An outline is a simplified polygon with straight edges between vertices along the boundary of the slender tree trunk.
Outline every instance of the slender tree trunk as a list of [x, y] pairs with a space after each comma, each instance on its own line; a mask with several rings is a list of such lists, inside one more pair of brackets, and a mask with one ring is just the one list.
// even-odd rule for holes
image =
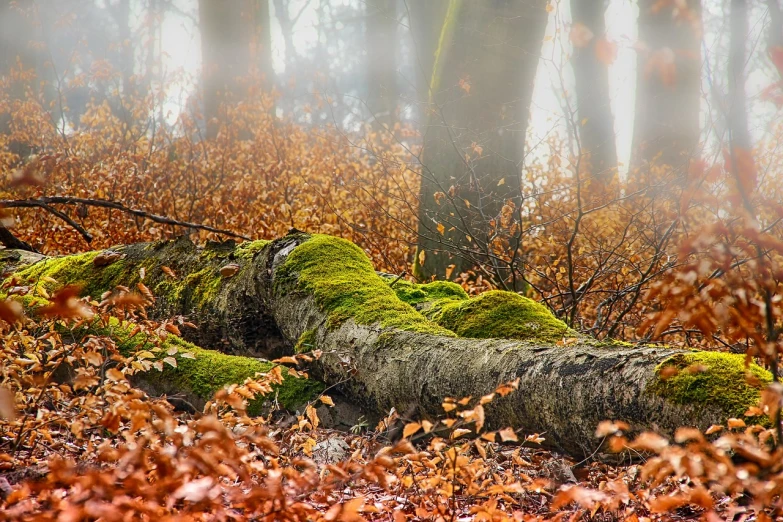
[[579, 120], [579, 135], [582, 158], [588, 164], [585, 170], [591, 174], [592, 180], [600, 185], [608, 185], [617, 175], [617, 157], [613, 118], [609, 93], [608, 64], [600, 58], [598, 53], [604, 52], [608, 47], [605, 37], [605, 23], [604, 16], [607, 2], [603, 0], [571, 0], [571, 11], [573, 22], [582, 24], [594, 35], [586, 47], [575, 47], [572, 61], [575, 77], [575, 87]]
[[730, 48], [728, 69], [729, 83], [729, 96], [728, 125], [730, 133], [730, 145], [732, 149], [742, 149], [748, 152], [752, 147], [751, 139], [748, 125], [747, 104], [745, 87], [746, 71], [746, 43], [748, 36], [748, 6], [746, 0], [730, 0]]
[[272, 74], [271, 43], [268, 0], [240, 0], [229, 5], [211, 0], [199, 0], [203, 76], [202, 81], [203, 86], [205, 117], [207, 124], [207, 135], [210, 139], [217, 136], [223, 116], [221, 112], [221, 104], [239, 101], [245, 94], [240, 78], [246, 78], [252, 73], [257, 71], [264, 75], [266, 83], [271, 86]]
[[[33, 5], [31, 1], [12, 2], [11, 0], [0, 0], [0, 77], [7, 82], [6, 88], [6, 94], [11, 101], [20, 99], [24, 97], [25, 82], [11, 79], [11, 71], [18, 68], [19, 63], [25, 69], [35, 68], [37, 64], [37, 58], [29, 45], [32, 38], [32, 24], [30, 18]], [[0, 113], [0, 133], [6, 134], [10, 132], [12, 117], [11, 111]]]
[[119, 67], [123, 81], [123, 96], [129, 96], [134, 94], [135, 87], [132, 78], [135, 73], [135, 60], [133, 40], [131, 32], [130, 19], [130, 12], [131, 2], [127, 1], [125, 2], [118, 2], [115, 6], [111, 6], [112, 12], [119, 29], [120, 53]]
[[365, 37], [366, 41], [366, 57], [368, 92], [367, 102], [375, 127], [380, 128], [393, 124], [397, 117], [396, 112], [398, 98], [396, 62], [397, 22], [396, 0], [369, 0], [365, 3], [366, 15]]
[[[43, 260], [15, 272], [18, 284], [43, 285], [53, 295], [61, 284], [81, 283], [86, 294], [97, 296], [119, 284], [133, 288], [139, 280], [140, 267], [145, 267], [144, 283], [156, 296], [154, 315], [185, 314], [200, 326], [189, 334], [193, 340], [231, 353], [252, 355], [296, 349], [322, 351], [311, 371], [371, 415], [385, 415], [392, 407], [430, 418], [444, 415], [441, 405], [446, 397], [482, 397], [504, 382], [517, 381], [516, 390], [482, 407], [488, 429], [511, 427], [544, 434], [548, 444], [578, 455], [591, 455], [602, 442], [594, 437], [597, 424], [603, 419], [624, 420], [637, 429], [655, 429], [670, 433], [683, 424], [704, 428], [741, 415], [758, 400], [760, 385], [747, 384], [743, 355], [690, 352], [653, 346], [639, 347], [599, 342], [576, 335], [550, 315], [532, 312], [537, 307], [515, 294], [498, 292], [488, 296], [501, 299], [499, 306], [517, 302], [520, 318], [498, 319], [483, 306], [468, 298], [459, 287], [445, 283], [396, 290], [376, 274], [367, 255], [350, 242], [329, 236], [311, 236], [296, 231], [274, 242], [211, 244], [200, 250], [186, 239], [150, 244], [130, 245], [113, 249], [124, 256], [107, 265], [95, 261], [99, 252]], [[451, 327], [462, 333], [465, 325], [494, 320], [483, 334], [475, 329], [474, 337], [496, 336], [501, 331], [527, 332], [522, 340], [462, 338], [447, 329], [449, 314], [455, 310], [465, 315]], [[211, 383], [224, 382], [231, 360], [221, 360], [219, 365], [200, 364], [194, 374]], [[661, 367], [691, 368], [698, 363], [701, 372], [662, 380], [658, 373]], [[428, 305], [432, 321], [406, 303], [400, 296]], [[570, 343], [553, 342], [556, 322], [562, 325], [560, 334], [572, 338]], [[752, 364], [750, 371], [763, 381], [770, 381], [769, 373]], [[173, 373], [169, 384], [189, 385], [184, 374]], [[219, 273], [230, 262], [237, 265], [231, 277]], [[196, 362], [211, 357], [206, 351], [196, 353]]]
[[288, 0], [274, 0], [275, 15], [281, 28], [282, 37], [284, 42], [284, 61], [286, 69], [286, 74], [291, 75], [291, 71], [295, 65], [296, 50], [294, 46], [293, 35], [293, 28], [294, 22], [290, 17]]
[[472, 266], [489, 252], [490, 237], [503, 236], [502, 224], [507, 222], [508, 211], [520, 205], [521, 167], [535, 76], [547, 18], [545, 0], [479, 2], [452, 0], [448, 5], [439, 33], [431, 85], [430, 121], [424, 135], [422, 178], [419, 201], [419, 251], [416, 258], [415, 272], [419, 278], [445, 277], [451, 264], [455, 275]]
[[[413, 0], [403, 0], [403, 5], [408, 16], [408, 24], [413, 42], [413, 56], [415, 75], [415, 83], [417, 91], [417, 98], [422, 106], [430, 101], [430, 87], [437, 48], [445, 14], [449, 4], [449, 0], [433, 0], [424, 2]], [[426, 110], [421, 110], [422, 121], [426, 123], [428, 114]]]
[[[781, 0], [767, 0], [766, 3], [769, 13], [768, 53], [769, 52], [778, 56], [783, 56], [783, 7], [781, 7]], [[783, 78], [783, 58], [779, 58], [775, 65], [782, 80]]]
[[[3, 91], [0, 95], [6, 97], [8, 111], [0, 112], [0, 134], [11, 134], [14, 114], [14, 105], [21, 102], [26, 98], [28, 90], [36, 94], [41, 87], [39, 81], [51, 80], [51, 67], [46, 65], [48, 58], [48, 51], [40, 45], [43, 38], [40, 27], [42, 22], [39, 17], [39, 6], [32, 0], [13, 1], [9, 0], [0, 0], [0, 78], [3, 82]], [[20, 141], [12, 140], [7, 147], [8, 151], [18, 156], [21, 161], [33, 154], [35, 150], [24, 140]], [[52, 94], [51, 81], [45, 87], [44, 96]]]
[[699, 141], [699, 132], [701, 61], [700, 43], [701, 39], [701, 0], [687, 0], [687, 10], [680, 9], [670, 3], [653, 0], [639, 0], [639, 40], [647, 48], [646, 52], [640, 52], [637, 68], [636, 106], [633, 141], [632, 166], [637, 169], [636, 175], [641, 182], [649, 175], [649, 165], [670, 165], [683, 174], [687, 169], [688, 158], [694, 153]]

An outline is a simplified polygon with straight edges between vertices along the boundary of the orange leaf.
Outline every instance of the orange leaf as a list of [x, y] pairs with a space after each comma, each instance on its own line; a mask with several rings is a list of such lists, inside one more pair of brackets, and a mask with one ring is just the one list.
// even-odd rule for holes
[[605, 501], [609, 498], [607, 494], [600, 491], [595, 490], [578, 486], [572, 486], [559, 492], [553, 500], [551, 505], [552, 509], [558, 509], [574, 502], [578, 503], [582, 508], [589, 509], [595, 505]]
[[60, 290], [53, 296], [51, 305], [38, 308], [36, 312], [45, 317], [57, 317], [67, 319], [89, 319], [95, 315], [90, 308], [83, 302], [78, 297], [81, 290], [79, 286], [69, 285]]
[[601, 421], [597, 427], [595, 436], [599, 438], [614, 434], [621, 431], [627, 431], [631, 428], [627, 423], [620, 421]]
[[5, 299], [0, 301], [0, 319], [10, 324], [12, 324], [23, 318], [23, 308], [21, 304], [15, 300]]
[[617, 44], [610, 42], [605, 38], [601, 38], [596, 41], [594, 49], [595, 55], [597, 60], [607, 66], [611, 65], [617, 59]]
[[0, 417], [12, 422], [16, 419], [16, 411], [14, 394], [5, 387], [0, 387]]
[[783, 76], [783, 46], [772, 46], [769, 50], [771, 60], [775, 66], [781, 76]]
[[655, 433], [649, 432], [645, 432], [636, 437], [636, 439], [630, 444], [630, 448], [642, 451], [647, 451], [655, 453], [659, 452], [668, 447], [669, 443], [667, 439]]
[[422, 426], [418, 423], [410, 423], [406, 424], [403, 430], [403, 438], [408, 438], [420, 430]]
[[576, 48], [584, 48], [588, 46], [590, 42], [594, 37], [594, 33], [584, 24], [579, 22], [573, 24], [569, 36], [572, 45]]

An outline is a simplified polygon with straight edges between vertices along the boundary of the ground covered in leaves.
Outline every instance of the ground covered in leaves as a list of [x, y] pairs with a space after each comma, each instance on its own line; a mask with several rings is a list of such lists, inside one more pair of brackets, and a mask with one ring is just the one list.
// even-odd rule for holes
[[[516, 387], [512, 381], [486, 397], [445, 399], [442, 419], [431, 421], [401, 418], [394, 410], [375, 427], [360, 423], [349, 434], [321, 428], [316, 408], [333, 405], [327, 394], [291, 413], [274, 408], [272, 392], [284, 365], [304, 373], [317, 352], [282, 359], [268, 372], [218, 391], [201, 412], [175, 411], [176, 397], [150, 397], [134, 385], [146, 376], [193, 354], [164, 347], [163, 338], [190, 326], [181, 317], [161, 323], [148, 320], [143, 309], [154, 299], [142, 285], [138, 289], [118, 288], [97, 302], [82, 301], [70, 286], [41, 298], [51, 303], [28, 312], [4, 302], [0, 440], [0, 520], [248, 520], [599, 520], [768, 520], [778, 504], [782, 480], [780, 451], [770, 453], [771, 430], [734, 419], [725, 427], [711, 427], [712, 443], [696, 430], [682, 428], [671, 442], [655, 434], [643, 434], [630, 442], [623, 434], [629, 427], [609, 421], [599, 426], [597, 436], [607, 440], [607, 448], [626, 451], [627, 461], [612, 466], [590, 458], [577, 462], [542, 449], [547, 434], [523, 434], [507, 429], [491, 432], [484, 430], [484, 405]], [[131, 355], [122, 355], [107, 326], [125, 321], [146, 338]], [[246, 416], [247, 401], [261, 395], [270, 396], [270, 407], [264, 416]], [[105, 328], [83, 328], [94, 323]]]

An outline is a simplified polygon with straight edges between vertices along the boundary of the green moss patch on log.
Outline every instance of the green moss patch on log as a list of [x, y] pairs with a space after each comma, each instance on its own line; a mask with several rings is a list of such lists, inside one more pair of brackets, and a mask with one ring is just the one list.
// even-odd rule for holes
[[[676, 404], [687, 405], [718, 405], [728, 417], [742, 418], [749, 407], [758, 404], [761, 389], [773, 379], [770, 372], [755, 364], [745, 367], [745, 356], [738, 354], [699, 351], [697, 352], [677, 354], [667, 359], [656, 367], [655, 378], [648, 386], [648, 390]], [[661, 372], [667, 367], [673, 367], [679, 372], [667, 378], [661, 378]], [[758, 384], [750, 384], [746, 377], [749, 373]]]
[[[178, 351], [173, 356], [177, 362], [176, 368], [165, 362], [162, 371], [151, 369], [143, 373], [143, 378], [151, 383], [162, 382], [177, 389], [188, 390], [203, 401], [210, 401], [217, 391], [229, 384], [242, 384], [245, 380], [270, 371], [277, 364], [249, 357], [229, 355], [199, 347], [170, 333], [157, 348], [143, 332], [131, 336], [132, 330], [129, 325], [112, 318], [108, 326], [102, 325], [96, 321], [71, 332], [76, 341], [91, 335], [111, 337], [117, 344], [117, 348], [123, 356], [129, 357], [142, 351], [147, 351], [157, 359], [163, 359], [173, 347]], [[258, 397], [248, 403], [248, 415], [261, 414], [264, 403], [270, 399], [276, 399], [284, 408], [293, 410], [316, 398], [325, 388], [322, 382], [296, 377], [288, 377], [287, 369], [283, 368], [284, 382], [273, 386], [273, 394], [265, 397]], [[186, 352], [191, 356], [181, 356]]]
[[302, 333], [297, 342], [294, 348], [294, 352], [298, 354], [304, 353], [312, 351], [316, 348], [317, 336], [317, 331], [313, 328]]
[[413, 306], [438, 300], [444, 299], [456, 301], [467, 300], [469, 297], [465, 290], [458, 284], [448, 281], [435, 281], [424, 284], [418, 284], [403, 280], [395, 282], [393, 288], [398, 298], [403, 301]]
[[557, 318], [542, 304], [512, 292], [500, 291], [487, 291], [469, 300], [446, 303], [431, 317], [435, 322], [462, 337], [473, 338], [500, 338], [549, 342], [557, 342], [566, 337], [577, 337], [578, 334]]
[[236, 257], [244, 259], [251, 259], [263, 249], [267, 245], [272, 241], [267, 240], [257, 240], [253, 241], [247, 241], [242, 243], [236, 248], [235, 255]]
[[[186, 238], [182, 237], [175, 240], [144, 244], [121, 246], [110, 249], [120, 254], [119, 258], [106, 265], [96, 266], [95, 261], [104, 251], [93, 251], [75, 255], [48, 258], [16, 272], [12, 275], [23, 284], [34, 287], [40, 285], [50, 294], [66, 284], [75, 284], [82, 287], [81, 295], [99, 299], [102, 294], [120, 285], [132, 288], [142, 281], [156, 296], [175, 309], [209, 309], [212, 301], [229, 279], [220, 275], [220, 268], [228, 262], [238, 262], [243, 269], [252, 261], [252, 257], [266, 242], [253, 242], [241, 250], [231, 241], [223, 243], [211, 242], [203, 248], [198, 248]], [[171, 276], [163, 270], [164, 265], [174, 271], [176, 277]], [[146, 274], [143, 281], [141, 275], [142, 268]], [[235, 250], [242, 255], [234, 256]], [[35, 294], [35, 287], [31, 293]]]
[[328, 316], [328, 327], [336, 327], [350, 319], [359, 324], [368, 325], [377, 324], [382, 327], [454, 337], [453, 333], [431, 322], [408, 304], [399, 299], [392, 288], [376, 273], [368, 256], [352, 242], [340, 238], [324, 235], [313, 235], [294, 248], [280, 267], [276, 269], [275, 280], [276, 289], [281, 292], [300, 291], [311, 294], [318, 305]]

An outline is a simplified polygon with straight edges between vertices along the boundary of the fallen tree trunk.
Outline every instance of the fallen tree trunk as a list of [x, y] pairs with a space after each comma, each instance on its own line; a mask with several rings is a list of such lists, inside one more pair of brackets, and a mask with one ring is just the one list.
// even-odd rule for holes
[[[749, 370], [758, 382], [748, 384], [743, 356], [709, 352], [689, 352], [659, 347], [600, 342], [577, 335], [537, 304], [513, 294], [495, 292], [471, 299], [449, 282], [425, 285], [397, 282], [394, 286], [376, 274], [367, 256], [351, 242], [328, 236], [312, 236], [295, 231], [273, 242], [211, 244], [200, 250], [186, 240], [146, 245], [132, 245], [115, 249], [123, 257], [106, 266], [98, 266], [99, 252], [46, 260], [16, 272], [16, 278], [29, 282], [55, 279], [59, 284], [81, 282], [92, 296], [118, 284], [135, 285], [144, 266], [145, 283], [157, 295], [156, 314], [182, 313], [197, 319], [201, 328], [190, 338], [203, 346], [239, 354], [268, 355], [295, 349], [324, 351], [310, 373], [338, 390], [369, 413], [383, 415], [392, 407], [427, 417], [441, 416], [444, 397], [482, 396], [493, 391], [500, 383], [519, 379], [518, 390], [485, 406], [487, 426], [491, 429], [509, 426], [543, 434], [548, 443], [575, 455], [591, 455], [601, 442], [593, 435], [601, 419], [625, 420], [635, 428], [671, 432], [682, 424], [704, 428], [741, 415], [758, 401], [761, 386], [770, 379], [769, 373], [753, 364]], [[660, 369], [670, 365], [682, 371], [664, 381]], [[482, 338], [504, 336], [512, 339]]]

